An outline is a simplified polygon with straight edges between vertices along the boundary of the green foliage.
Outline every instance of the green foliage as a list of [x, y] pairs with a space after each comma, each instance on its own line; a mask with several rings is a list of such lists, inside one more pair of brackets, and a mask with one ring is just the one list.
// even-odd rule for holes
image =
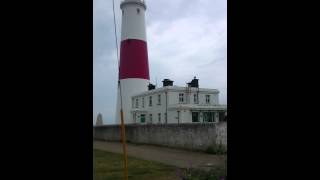
[[223, 155], [227, 154], [227, 150], [224, 145], [220, 144], [218, 145], [213, 145], [208, 147], [205, 152], [209, 154]]
[[[172, 166], [165, 165], [161, 163], [150, 161], [138, 159], [139, 158], [128, 157], [128, 172], [129, 180], [172, 180], [177, 179], [175, 172], [176, 168]], [[123, 180], [123, 157], [121, 154], [117, 154], [98, 150], [94, 150], [94, 180]]]
[[[165, 165], [161, 163], [139, 159], [138, 158], [128, 157], [129, 180], [223, 180], [222, 178], [226, 176], [226, 167], [213, 167], [208, 170], [195, 169], [190, 166], [189, 168], [185, 169], [178, 168], [171, 166]], [[121, 154], [117, 154], [98, 150], [94, 150], [94, 180], [123, 180], [123, 157]]]
[[226, 179], [226, 169], [221, 167], [214, 167], [209, 170], [193, 169], [188, 169], [184, 170], [181, 174], [180, 179], [185, 180], [221, 180]]

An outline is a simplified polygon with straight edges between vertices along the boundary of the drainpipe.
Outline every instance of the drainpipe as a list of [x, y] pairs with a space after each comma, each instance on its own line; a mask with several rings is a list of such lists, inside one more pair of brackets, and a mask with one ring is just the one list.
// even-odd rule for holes
[[166, 117], [165, 122], [167, 124], [168, 115], [167, 112], [167, 105], [168, 107], [167, 99], [168, 101], [167, 95], [167, 91], [165, 91], [166, 99], [166, 114], [165, 119]]

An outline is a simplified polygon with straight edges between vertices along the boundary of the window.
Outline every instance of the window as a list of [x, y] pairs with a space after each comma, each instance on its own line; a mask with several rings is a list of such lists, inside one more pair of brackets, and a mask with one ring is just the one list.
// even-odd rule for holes
[[158, 113], [158, 123], [161, 123], [161, 113]]
[[149, 122], [152, 123], [152, 114], [149, 114]]
[[150, 96], [149, 99], [149, 106], [152, 106], [152, 96]]
[[192, 112], [192, 122], [199, 122], [199, 113], [197, 112]]
[[203, 112], [203, 122], [214, 122], [214, 112]]
[[205, 98], [206, 96], [206, 103], [209, 104], [210, 104], [210, 95], [206, 95]]
[[132, 108], [134, 108], [134, 98], [132, 98]]
[[138, 108], [138, 97], [136, 100], [136, 108]]
[[142, 99], [142, 108], [144, 108], [144, 96]]
[[194, 103], [196, 104], [200, 103], [198, 101], [198, 94], [194, 94]]
[[140, 9], [138, 7], [137, 9], [137, 13], [139, 14], [140, 13]]
[[180, 104], [182, 102], [184, 102], [184, 94], [183, 93], [179, 93], [179, 100]]
[[158, 105], [161, 105], [161, 95], [159, 93], [158, 98]]

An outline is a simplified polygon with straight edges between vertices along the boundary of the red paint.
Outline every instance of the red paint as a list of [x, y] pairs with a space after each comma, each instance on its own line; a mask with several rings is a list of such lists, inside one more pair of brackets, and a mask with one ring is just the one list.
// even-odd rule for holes
[[140, 78], [149, 80], [149, 69], [148, 62], [147, 45], [145, 41], [133, 39], [128, 39], [121, 42], [120, 57], [120, 69], [119, 73], [120, 75], [120, 79], [133, 78]]

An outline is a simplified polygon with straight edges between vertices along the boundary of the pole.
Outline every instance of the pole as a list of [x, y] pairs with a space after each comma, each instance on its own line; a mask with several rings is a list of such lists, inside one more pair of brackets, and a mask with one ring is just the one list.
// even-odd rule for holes
[[93, 127], [93, 180], [95, 180], [96, 171], [96, 167], [95, 162], [96, 164], [95, 158], [94, 149], [94, 145], [95, 131], [95, 127]]
[[128, 169], [127, 150], [126, 141], [125, 130], [123, 113], [122, 106], [120, 111], [121, 121], [121, 138], [123, 150], [124, 156], [124, 179], [127, 180], [128, 180]]
[[[120, 76], [118, 78], [118, 83], [120, 98], [120, 108], [121, 126], [121, 140], [123, 148], [124, 164], [124, 180], [128, 180], [128, 175], [127, 154], [127, 150], [125, 134], [124, 118], [123, 111], [122, 100], [122, 96]], [[120, 71], [120, 61], [118, 53], [117, 33], [116, 28], [116, 26], [115, 11], [114, 4], [114, 0], [112, 2], [113, 8], [114, 26], [115, 34], [116, 48], [116, 52], [118, 63], [119, 73]]]

